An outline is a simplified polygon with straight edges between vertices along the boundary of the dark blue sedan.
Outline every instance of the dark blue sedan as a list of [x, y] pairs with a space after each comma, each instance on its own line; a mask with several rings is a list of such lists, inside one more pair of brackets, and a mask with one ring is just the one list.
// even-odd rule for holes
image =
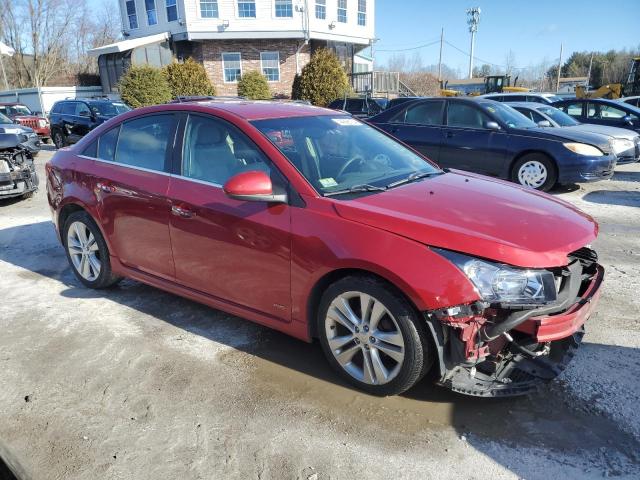
[[558, 183], [563, 184], [607, 179], [612, 176], [616, 161], [608, 137], [593, 133], [568, 131], [560, 128], [541, 128], [517, 111], [501, 103], [489, 100], [468, 98], [425, 98], [400, 105], [371, 118], [369, 122], [385, 130], [422, 153], [442, 166], [470, 171], [510, 180], [525, 186], [546, 191]]

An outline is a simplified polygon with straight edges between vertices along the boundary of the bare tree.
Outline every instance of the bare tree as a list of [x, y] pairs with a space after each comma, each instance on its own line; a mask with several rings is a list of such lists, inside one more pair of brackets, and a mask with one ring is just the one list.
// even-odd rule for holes
[[513, 70], [516, 65], [516, 58], [515, 54], [512, 50], [508, 50], [510, 51], [505, 55], [505, 71], [506, 75], [511, 75]]

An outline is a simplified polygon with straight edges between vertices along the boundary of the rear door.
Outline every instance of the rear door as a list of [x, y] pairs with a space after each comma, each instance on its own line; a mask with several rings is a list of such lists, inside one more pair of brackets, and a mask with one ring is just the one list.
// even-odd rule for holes
[[435, 162], [439, 161], [444, 113], [445, 100], [425, 101], [412, 103], [392, 118], [383, 128], [430, 159]]
[[74, 143], [77, 142], [91, 130], [93, 122], [92, 118], [92, 114], [88, 105], [84, 102], [75, 102], [75, 106], [73, 123], [70, 129], [73, 137], [69, 139]]
[[95, 163], [96, 175], [95, 191], [98, 198], [98, 212], [106, 234], [110, 239], [116, 255], [122, 263], [128, 267], [165, 279], [174, 280], [175, 273], [169, 233], [170, 206], [166, 197], [169, 185], [169, 173], [170, 155], [174, 143], [176, 124], [175, 114], [150, 114], [128, 120], [101, 135], [98, 144], [98, 158]]
[[269, 173], [275, 188], [284, 188], [284, 179], [263, 152], [238, 128], [222, 119], [207, 115], [189, 114], [182, 129], [182, 160], [171, 180], [169, 192], [172, 213], [170, 221], [171, 240], [176, 269], [176, 278], [179, 283], [227, 302], [245, 307], [288, 322], [291, 314], [290, 283], [291, 240], [290, 235], [290, 205], [230, 199], [224, 192], [222, 186], [232, 176], [243, 171], [260, 170]]
[[445, 167], [455, 168], [495, 176], [502, 172], [506, 156], [506, 147], [509, 135], [503, 130], [497, 131], [486, 128], [487, 122], [494, 121], [488, 115], [470, 102], [453, 100], [447, 100], [446, 122], [443, 128], [443, 139], [439, 157], [439, 164]]

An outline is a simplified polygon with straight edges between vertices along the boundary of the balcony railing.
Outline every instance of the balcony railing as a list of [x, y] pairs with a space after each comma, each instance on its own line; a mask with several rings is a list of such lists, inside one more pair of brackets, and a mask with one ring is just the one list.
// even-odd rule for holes
[[369, 72], [360, 72], [350, 74], [351, 86], [356, 93], [369, 93], [372, 95], [387, 95], [410, 96], [416, 95], [399, 79], [399, 72], [375, 71]]

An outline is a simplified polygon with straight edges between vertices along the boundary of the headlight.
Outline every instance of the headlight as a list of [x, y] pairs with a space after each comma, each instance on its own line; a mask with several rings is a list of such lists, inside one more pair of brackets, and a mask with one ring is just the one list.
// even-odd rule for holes
[[44, 119], [39, 119], [37, 123], [38, 123], [39, 128], [43, 128], [47, 126], [48, 122]]
[[18, 134], [22, 132], [23, 130], [20, 128], [3, 127], [1, 130], [2, 130], [2, 133], [9, 134]]
[[579, 143], [563, 143], [564, 147], [579, 155], [598, 156], [603, 156], [603, 152], [599, 149], [591, 145]]
[[556, 301], [557, 295], [554, 276], [552, 272], [545, 270], [522, 269], [488, 261], [446, 250], [434, 248], [432, 249], [452, 262], [468, 277], [483, 300], [492, 303], [525, 304], [544, 304]]
[[9, 173], [10, 171], [9, 166], [7, 162], [3, 160], [0, 160], [0, 173]]
[[615, 138], [611, 142], [614, 153], [620, 153], [625, 151], [634, 149], [635, 146], [633, 141], [626, 139]]

